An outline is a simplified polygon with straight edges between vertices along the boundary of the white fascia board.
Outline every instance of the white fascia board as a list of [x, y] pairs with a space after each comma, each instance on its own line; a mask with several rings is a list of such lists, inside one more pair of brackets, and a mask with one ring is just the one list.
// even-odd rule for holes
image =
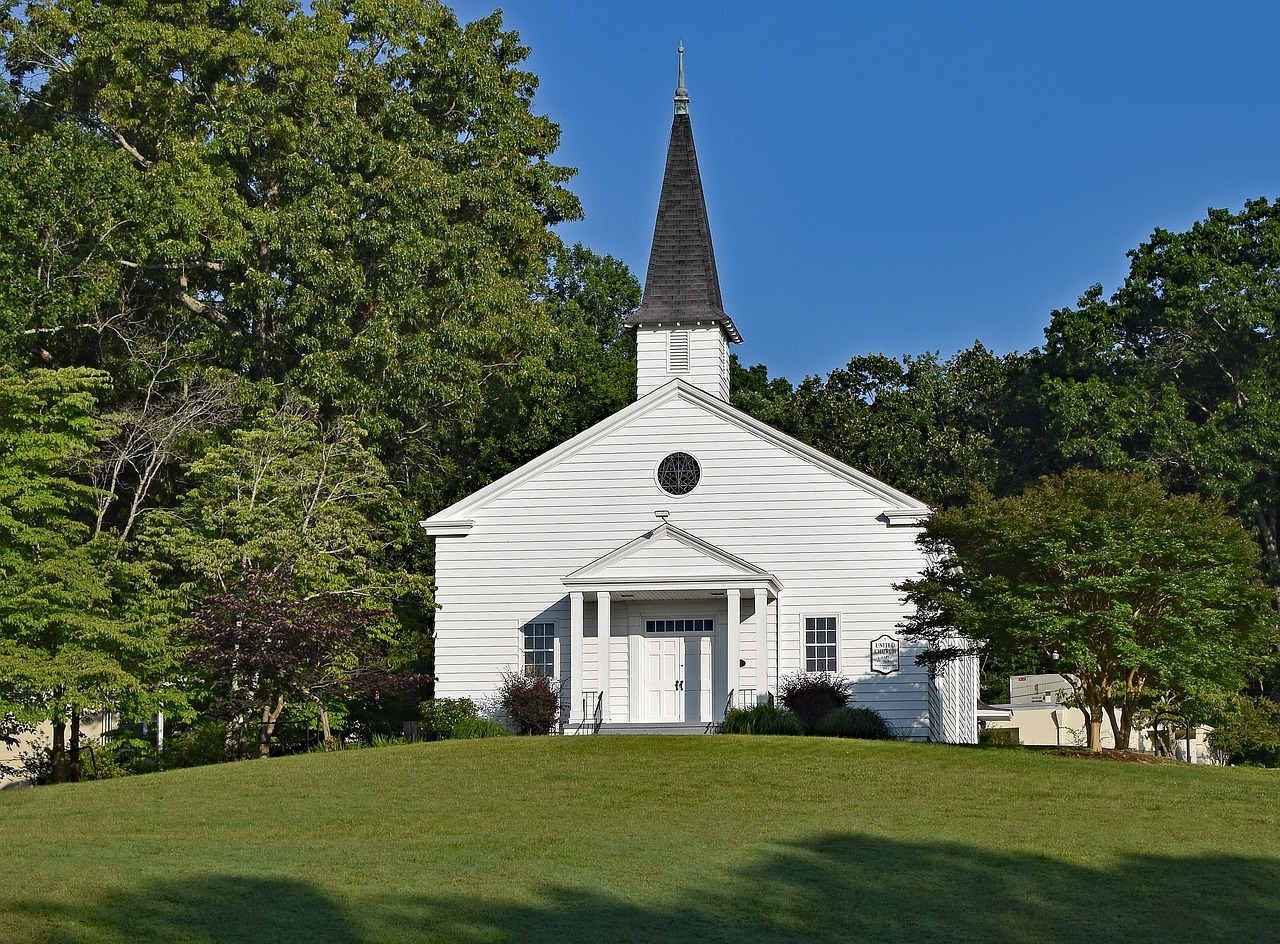
[[889, 527], [916, 526], [923, 526], [929, 515], [929, 510], [892, 508], [881, 513]]
[[564, 577], [561, 582], [568, 588], [586, 590], [593, 592], [605, 591], [614, 594], [644, 591], [721, 590], [733, 589], [748, 590], [763, 588], [776, 594], [782, 590], [782, 583], [771, 575], [763, 577], [731, 575], [722, 577], [654, 578], [610, 578], [603, 581], [589, 577]]
[[453, 536], [465, 536], [474, 525], [474, 520], [442, 519], [437, 516], [429, 519], [418, 522], [428, 536], [442, 537]]
[[582, 580], [607, 579], [607, 571], [609, 567], [627, 559], [640, 550], [653, 542], [669, 537], [698, 552], [709, 559], [739, 572], [738, 576], [749, 578], [766, 578], [771, 576], [768, 572], [673, 525], [666, 522], [626, 543], [594, 561], [573, 572], [567, 579]]

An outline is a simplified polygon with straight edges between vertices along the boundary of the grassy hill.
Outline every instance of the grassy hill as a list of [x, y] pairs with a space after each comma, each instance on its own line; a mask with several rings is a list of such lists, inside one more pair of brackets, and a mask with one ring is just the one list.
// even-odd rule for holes
[[450, 742], [261, 761], [0, 795], [0, 941], [354, 944], [358, 942], [911, 942], [1140, 942], [1276, 940], [1280, 930], [1280, 777], [1275, 772], [1105, 763], [1022, 752], [820, 739], [598, 737]]

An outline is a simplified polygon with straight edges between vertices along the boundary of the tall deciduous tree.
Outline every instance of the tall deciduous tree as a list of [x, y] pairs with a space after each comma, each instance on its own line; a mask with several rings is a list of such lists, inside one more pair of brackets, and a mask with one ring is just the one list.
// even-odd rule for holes
[[159, 557], [169, 560], [203, 593], [230, 591], [247, 572], [272, 572], [307, 596], [323, 594], [357, 597], [382, 610], [405, 596], [430, 601], [428, 579], [398, 569], [397, 562], [416, 535], [414, 510], [404, 502], [360, 429], [348, 419], [323, 420], [316, 405], [298, 396], [266, 393], [270, 403], [258, 412], [251, 425], [233, 430], [227, 442], [214, 444], [190, 465], [187, 474], [191, 487], [172, 508], [155, 512], [144, 527], [145, 539]]
[[69, 779], [77, 779], [80, 717], [87, 712], [108, 708], [141, 711], [153, 706], [160, 696], [156, 687], [176, 658], [168, 632], [171, 626], [146, 568], [121, 556], [119, 541], [91, 530], [96, 492], [85, 484], [98, 440], [108, 432], [94, 416], [95, 394], [105, 388], [105, 377], [85, 369], [15, 371], [0, 366], [0, 709], [31, 721], [52, 721], [55, 780], [66, 777], [67, 724], [71, 725]]
[[881, 355], [858, 356], [823, 379], [810, 377], [796, 389], [778, 418], [780, 426], [800, 439], [933, 505], [963, 502], [971, 490], [981, 486], [1001, 493], [1020, 483], [1029, 455], [1023, 409], [1024, 364], [1018, 355], [997, 356], [978, 344], [944, 362], [933, 354], [897, 359]]
[[1109, 302], [1095, 286], [1075, 308], [1055, 312], [1047, 336], [1043, 391], [1047, 435], [1067, 462], [1085, 462], [1107, 468], [1142, 467], [1159, 474], [1171, 489], [1217, 496], [1256, 529], [1270, 571], [1280, 580], [1280, 475], [1274, 458], [1280, 453], [1280, 206], [1263, 199], [1249, 202], [1240, 213], [1211, 209], [1207, 218], [1181, 234], [1157, 229], [1150, 240], [1130, 253], [1131, 268], [1124, 285]]
[[1102, 718], [1108, 718], [1118, 746], [1126, 745], [1134, 714], [1147, 694], [1237, 687], [1279, 637], [1268, 591], [1257, 575], [1258, 550], [1246, 531], [1217, 502], [1193, 496], [1168, 496], [1158, 484], [1137, 474], [1075, 470], [1045, 480], [1020, 495], [1000, 499], [981, 493], [967, 506], [934, 513], [919, 541], [933, 561], [921, 578], [900, 585], [916, 611], [903, 625], [906, 633], [927, 643], [924, 662], [945, 660], [983, 649], [1011, 658], [1030, 652], [1041, 653], [1071, 679], [1078, 701], [1089, 714], [1091, 746], [1099, 751]]
[[537, 79], [519, 66], [527, 51], [495, 14], [463, 27], [439, 1], [415, 3], [185, 0], [130, 6], [51, 0], [9, 3], [0, 10], [0, 66], [9, 80], [0, 107], [0, 156], [6, 176], [0, 194], [0, 309], [21, 354], [59, 364], [94, 364], [115, 371], [127, 357], [103, 325], [129, 324], [114, 336], [171, 336], [210, 363], [256, 378], [285, 381], [331, 411], [364, 416], [384, 459], [429, 505], [439, 500], [442, 452], [486, 422], [507, 390], [533, 390], [549, 400], [564, 389], [565, 377], [546, 367], [555, 350], [548, 310], [536, 300], [548, 263], [561, 247], [549, 226], [579, 214], [578, 202], [563, 186], [572, 172], [547, 160], [558, 143], [558, 127], [531, 109]]

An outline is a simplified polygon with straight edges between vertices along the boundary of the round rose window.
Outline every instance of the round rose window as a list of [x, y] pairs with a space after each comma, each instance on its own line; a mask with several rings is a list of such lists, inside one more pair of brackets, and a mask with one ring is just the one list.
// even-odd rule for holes
[[684, 495], [693, 490], [700, 482], [700, 466], [694, 457], [685, 452], [677, 452], [669, 455], [660, 462], [657, 468], [657, 480], [662, 489], [672, 495]]

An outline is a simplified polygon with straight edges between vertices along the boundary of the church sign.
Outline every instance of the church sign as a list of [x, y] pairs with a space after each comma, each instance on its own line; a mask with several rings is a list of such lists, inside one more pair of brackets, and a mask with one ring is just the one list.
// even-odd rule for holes
[[899, 641], [890, 635], [883, 635], [871, 641], [870, 650], [871, 672], [884, 675], [897, 673], [899, 669]]

